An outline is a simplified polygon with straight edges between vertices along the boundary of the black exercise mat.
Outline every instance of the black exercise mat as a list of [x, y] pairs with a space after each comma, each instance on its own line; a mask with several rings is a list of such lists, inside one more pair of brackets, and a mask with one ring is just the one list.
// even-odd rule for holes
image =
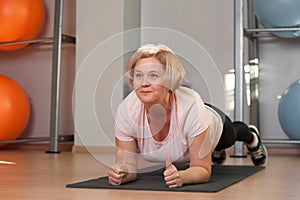
[[[213, 165], [212, 169], [212, 173], [211, 180], [207, 183], [202, 184], [186, 185], [179, 188], [168, 188], [165, 183], [163, 179], [163, 174], [164, 168], [155, 171], [144, 173], [139, 173], [136, 181], [118, 186], [113, 186], [109, 185], [107, 177], [102, 177], [81, 182], [66, 185], [69, 188], [80, 188], [103, 189], [112, 189], [135, 190], [167, 191], [188, 192], [217, 192], [244, 179], [245, 178], [254, 174], [265, 168], [261, 166], [246, 166], [224, 165]], [[182, 169], [184, 167], [178, 167]]]

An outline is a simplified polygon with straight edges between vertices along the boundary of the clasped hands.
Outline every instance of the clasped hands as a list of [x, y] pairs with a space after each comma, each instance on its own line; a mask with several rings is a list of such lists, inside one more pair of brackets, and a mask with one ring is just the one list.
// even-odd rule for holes
[[[127, 172], [126, 166], [124, 164], [122, 153], [123, 152], [119, 151], [117, 153], [117, 159], [116, 164], [112, 167], [110, 169], [108, 173], [108, 176], [109, 184], [114, 185], [119, 185], [125, 182], [126, 182]], [[163, 174], [164, 176], [164, 180], [166, 184], [169, 188], [181, 187], [182, 185], [180, 174], [176, 167], [172, 164], [171, 155], [169, 152], [166, 157], [166, 168]]]

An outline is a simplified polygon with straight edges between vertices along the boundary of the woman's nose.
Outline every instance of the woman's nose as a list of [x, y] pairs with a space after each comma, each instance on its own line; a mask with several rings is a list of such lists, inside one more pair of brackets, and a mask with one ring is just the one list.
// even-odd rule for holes
[[151, 85], [150, 84], [149, 77], [148, 76], [144, 76], [142, 80], [142, 84], [140, 84], [144, 87]]

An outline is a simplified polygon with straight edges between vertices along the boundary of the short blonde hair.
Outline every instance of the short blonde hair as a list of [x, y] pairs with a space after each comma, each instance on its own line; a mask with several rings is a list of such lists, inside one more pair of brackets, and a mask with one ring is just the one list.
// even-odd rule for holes
[[174, 52], [168, 47], [166, 45], [160, 44], [156, 45], [152, 44], [146, 44], [148, 45], [141, 46], [132, 56], [126, 66], [125, 71], [128, 78], [129, 85], [132, 87], [133, 85], [133, 75], [135, 66], [138, 60], [145, 58], [153, 57], [157, 59], [161, 64], [165, 66], [166, 76], [165, 83], [169, 90], [174, 91], [183, 83], [186, 74], [184, 69], [181, 63]]

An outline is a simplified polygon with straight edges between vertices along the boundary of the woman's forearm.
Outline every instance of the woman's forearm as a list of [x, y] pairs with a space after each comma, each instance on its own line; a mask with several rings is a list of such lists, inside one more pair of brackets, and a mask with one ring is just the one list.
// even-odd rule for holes
[[211, 176], [211, 171], [203, 167], [196, 166], [192, 166], [185, 170], [179, 171], [179, 175], [182, 183], [182, 185], [191, 184], [204, 183], [208, 182]]

